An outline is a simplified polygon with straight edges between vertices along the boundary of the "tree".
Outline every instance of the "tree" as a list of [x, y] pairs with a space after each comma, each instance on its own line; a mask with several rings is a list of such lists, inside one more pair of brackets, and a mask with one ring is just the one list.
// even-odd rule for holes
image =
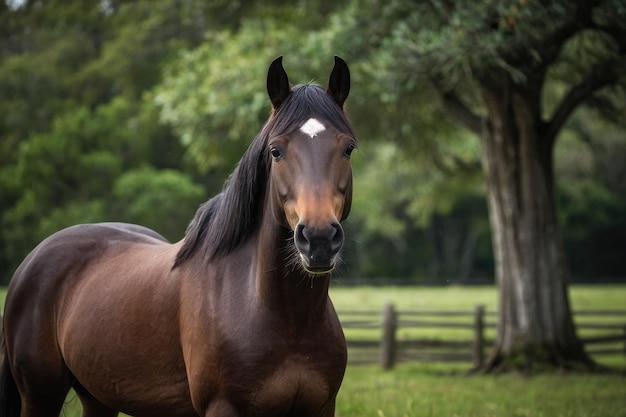
[[[572, 112], [580, 106], [599, 99], [607, 108], [622, 104], [604, 93], [608, 86], [625, 84], [623, 69], [626, 65], [626, 9], [621, 1], [557, 1], [545, 2], [526, 0], [512, 3], [433, 0], [417, 4], [400, 0], [373, 7], [388, 25], [379, 36], [381, 48], [376, 50], [387, 63], [387, 85], [418, 79], [438, 92], [441, 104], [451, 118], [480, 138], [483, 171], [486, 184], [497, 280], [500, 296], [498, 338], [485, 370], [515, 367], [533, 368], [545, 365], [564, 367], [593, 366], [575, 333], [567, 293], [568, 271], [557, 216], [553, 159], [555, 142]], [[558, 84], [564, 90], [560, 96], [546, 94], [547, 87]]]
[[[471, 258], [464, 262], [465, 268], [427, 268], [428, 262], [415, 263], [416, 254], [433, 259], [432, 265], [440, 265], [440, 258], [453, 258], [437, 254], [432, 248], [444, 245], [425, 244], [424, 240], [436, 240], [441, 234], [427, 232], [434, 211], [444, 217], [456, 208], [456, 204], [465, 193], [481, 194], [479, 148], [470, 136], [456, 134], [456, 127], [442, 118], [441, 110], [434, 107], [429, 111], [409, 100], [402, 101], [391, 95], [383, 97], [369, 61], [344, 42], [344, 13], [353, 16], [356, 11], [339, 9], [324, 18], [315, 18], [318, 6], [310, 2], [308, 10], [304, 4], [291, 10], [266, 8], [263, 14], [248, 17], [239, 29], [206, 33], [209, 42], [182, 53], [166, 67], [164, 81], [154, 90], [155, 100], [161, 108], [161, 119], [172, 126], [187, 148], [187, 156], [206, 171], [227, 174], [268, 116], [269, 110], [263, 89], [259, 87], [271, 58], [283, 54], [293, 80], [300, 82], [312, 80], [323, 83], [329, 58], [334, 54], [349, 57], [355, 94], [350, 97], [347, 108], [363, 141], [363, 158], [355, 157], [355, 185], [358, 190], [348, 229], [356, 235], [345, 250], [350, 273], [357, 276], [423, 279], [429, 269], [434, 272], [432, 278], [444, 282], [460, 270], [471, 271]], [[464, 225], [457, 234], [454, 248], [457, 253], [475, 244], [475, 231], [467, 232]], [[413, 150], [428, 148], [430, 152], [416, 164]], [[446, 137], [438, 142], [418, 139], [431, 136]], [[305, 8], [306, 27], [299, 21]], [[431, 103], [431, 98], [423, 96], [424, 104]], [[480, 227], [480, 239], [487, 237]], [[391, 141], [403, 137], [413, 139]]]
[[[350, 61], [354, 88], [347, 106], [362, 145], [354, 160], [356, 199], [348, 230], [352, 237], [345, 253], [351, 275], [421, 279], [425, 276], [440, 282], [470, 274], [475, 257], [484, 275], [491, 275], [491, 257], [485, 204], [476, 204], [487, 189], [481, 178], [481, 145], [500, 135], [494, 127], [506, 116], [510, 121], [522, 115], [514, 104], [500, 116], [493, 109], [500, 100], [534, 100], [525, 107], [541, 102], [540, 121], [534, 121], [543, 138], [549, 120], [567, 120], [568, 108], [558, 105], [573, 85], [582, 84], [590, 67], [600, 68], [604, 59], [619, 60], [623, 33], [621, 2], [608, 0], [577, 5], [524, 0], [502, 5], [492, 0], [477, 3], [434, 0], [425, 2], [344, 0], [285, 3], [279, 0], [225, 3], [221, 0], [107, 1], [17, 1], [0, 8], [0, 152], [0, 274], [7, 277], [15, 265], [38, 240], [59, 227], [77, 222], [119, 219], [155, 223], [148, 194], [178, 184], [188, 197], [197, 195], [190, 178], [174, 180], [165, 169], [183, 170], [201, 180], [210, 193], [217, 190], [270, 112], [260, 83], [272, 58], [283, 54], [294, 80], [325, 82], [329, 57], [337, 53]], [[606, 140], [605, 130], [577, 121], [568, 127], [592, 147], [596, 176], [591, 182], [579, 175], [571, 186], [556, 184], [558, 216], [569, 229], [563, 234], [570, 252], [590, 254], [610, 268], [586, 267], [587, 274], [607, 271], [619, 276], [619, 250], [589, 251], [589, 245], [625, 235], [610, 217], [624, 217], [623, 140]], [[576, 100], [610, 113], [614, 122], [625, 116], [613, 110], [624, 90], [603, 91], [590, 97], [579, 87]], [[141, 188], [139, 179], [151, 188], [133, 204], [130, 184]], [[516, 119], [511, 149], [533, 140], [521, 135]], [[544, 51], [541, 46], [568, 29], [561, 42]], [[511, 184], [522, 170], [506, 162], [500, 165], [512, 168]], [[518, 225], [512, 237], [494, 242], [515, 240], [524, 227]], [[174, 238], [179, 219], [167, 227]], [[590, 222], [587, 207], [594, 206], [595, 218]], [[485, 103], [490, 93], [494, 98], [490, 109]], [[462, 133], [454, 119], [470, 129]], [[510, 207], [532, 204], [521, 199]], [[569, 142], [559, 139], [559, 146], [570, 147]], [[538, 152], [555, 146], [545, 143]], [[496, 166], [483, 161], [494, 173]]]
[[150, 212], [125, 199], [126, 206], [122, 208], [112, 191], [122, 180], [126, 171], [153, 167], [153, 179], [143, 178], [153, 194], [168, 193], [176, 186], [178, 199], [199, 201], [197, 188], [188, 174], [175, 176], [166, 169], [181, 169], [182, 147], [166, 125], [158, 125], [158, 114], [147, 90], [160, 79], [160, 68], [179, 48], [200, 42], [211, 19], [205, 19], [210, 7], [219, 7], [218, 2], [192, 1], [126, 1], [54, 0], [44, 2], [27, 0], [22, 2], [1, 3], [0, 14], [0, 124], [0, 280], [5, 282], [22, 259], [39, 241], [60, 228], [77, 223], [131, 218], [141, 223], [138, 214], [167, 216], [167, 222], [156, 226], [169, 237], [181, 237], [170, 231], [175, 223], [184, 229], [191, 213], [180, 210], [172, 212], [163, 203]]

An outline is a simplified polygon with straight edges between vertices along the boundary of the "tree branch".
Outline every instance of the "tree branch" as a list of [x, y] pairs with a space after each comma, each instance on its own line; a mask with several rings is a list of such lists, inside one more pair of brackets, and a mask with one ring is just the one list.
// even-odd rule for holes
[[444, 107], [452, 117], [464, 127], [477, 135], [481, 136], [482, 128], [481, 118], [475, 114], [452, 92], [441, 92], [441, 95]]
[[549, 67], [559, 56], [563, 47], [569, 39], [586, 28], [592, 27], [593, 23], [592, 18], [592, 10], [600, 5], [601, 0], [579, 0], [573, 4], [573, 10], [568, 14], [566, 19], [553, 26], [553, 30], [542, 37], [536, 42], [529, 45], [525, 43], [518, 44], [517, 48], [511, 48], [501, 51], [506, 62], [513, 63], [514, 67], [518, 68], [529, 62], [544, 68]]
[[626, 64], [626, 56], [610, 59], [601, 64], [594, 66], [583, 80], [578, 84], [572, 87], [560, 102], [549, 121], [545, 123], [544, 138], [549, 141], [553, 142], [563, 126], [573, 111], [597, 91], [602, 88], [611, 84], [615, 83], [623, 72], [623, 69]]

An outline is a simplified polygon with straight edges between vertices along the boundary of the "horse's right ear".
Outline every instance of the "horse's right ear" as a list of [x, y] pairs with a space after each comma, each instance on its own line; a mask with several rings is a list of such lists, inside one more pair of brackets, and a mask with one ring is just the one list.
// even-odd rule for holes
[[274, 110], [278, 109], [278, 108], [291, 93], [288, 77], [282, 65], [282, 55], [273, 61], [268, 69], [267, 86], [268, 94]]
[[347, 63], [341, 58], [335, 55], [335, 64], [330, 76], [327, 91], [334, 99], [342, 109], [349, 94], [350, 86], [350, 72]]

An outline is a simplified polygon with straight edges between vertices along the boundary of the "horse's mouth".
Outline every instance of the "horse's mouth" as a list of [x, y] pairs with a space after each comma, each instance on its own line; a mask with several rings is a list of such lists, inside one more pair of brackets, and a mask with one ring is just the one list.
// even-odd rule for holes
[[311, 267], [303, 264], [303, 266], [307, 273], [311, 274], [312, 275], [321, 275], [328, 274], [333, 271], [335, 267], [334, 265], [327, 267]]
[[[311, 261], [310, 263], [308, 258], [302, 254], [300, 254], [302, 266], [306, 272], [312, 275], [321, 275], [328, 274], [334, 270], [335, 266], [335, 262], [333, 261], [325, 265], [319, 264], [321, 265], [313, 265]], [[313, 259], [310, 260], [313, 261]]]

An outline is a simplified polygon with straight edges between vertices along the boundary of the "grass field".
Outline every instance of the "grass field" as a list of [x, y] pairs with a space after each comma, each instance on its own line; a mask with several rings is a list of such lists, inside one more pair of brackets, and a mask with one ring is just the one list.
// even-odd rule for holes
[[[547, 374], [528, 377], [513, 374], [496, 376], [475, 375], [467, 376], [463, 373], [471, 364], [438, 364], [413, 363], [401, 364], [391, 371], [385, 372], [374, 366], [349, 366], [338, 398], [337, 417], [594, 417], [626, 417], [626, 376], [618, 375]], [[476, 304], [483, 304], [488, 310], [496, 311], [497, 296], [495, 287], [383, 287], [336, 287], [331, 288], [331, 296], [338, 310], [380, 309], [390, 301], [400, 310], [472, 309]], [[570, 297], [573, 309], [626, 309], [626, 286], [604, 285], [600, 286], [571, 286]], [[626, 370], [626, 354], [596, 357], [597, 362]], [[441, 330], [434, 336], [449, 337], [449, 330]]]
[[[331, 285], [330, 294], [337, 310], [348, 309], [380, 309], [385, 303], [392, 302], [400, 309], [457, 309], [472, 308], [477, 304], [485, 305], [487, 309], [495, 310], [497, 306], [497, 289], [493, 286], [401, 287], [380, 287], [362, 286], [354, 287], [335, 285]], [[569, 293], [573, 309], [626, 309], [626, 285], [616, 285], [571, 285]]]
[[[391, 371], [383, 372], [376, 366], [349, 366], [337, 402], [337, 417], [575, 417], [626, 417], [626, 377], [624, 373], [595, 375], [554, 373], [529, 377], [518, 375], [485, 376], [481, 375], [467, 376], [463, 373], [470, 364], [451, 364], [411, 363], [401, 364]], [[357, 310], [379, 310], [390, 301], [399, 309], [471, 309], [477, 304], [485, 305], [490, 310], [496, 310], [497, 298], [495, 287], [342, 287], [334, 284], [331, 288], [331, 297], [338, 311]], [[612, 285], [572, 286], [570, 296], [573, 309], [626, 309], [626, 286]], [[626, 354], [595, 358], [602, 363], [626, 370]], [[76, 417], [80, 415], [78, 400], [71, 393], [63, 416]]]
[[348, 368], [338, 399], [336, 416], [342, 417], [486, 417], [626, 417], [626, 381], [623, 376], [597, 375], [564, 375], [554, 374], [525, 377], [518, 375], [484, 376], [468, 376], [441, 373], [441, 365], [416, 364], [403, 364], [390, 372], [383, 372], [372, 366]]

